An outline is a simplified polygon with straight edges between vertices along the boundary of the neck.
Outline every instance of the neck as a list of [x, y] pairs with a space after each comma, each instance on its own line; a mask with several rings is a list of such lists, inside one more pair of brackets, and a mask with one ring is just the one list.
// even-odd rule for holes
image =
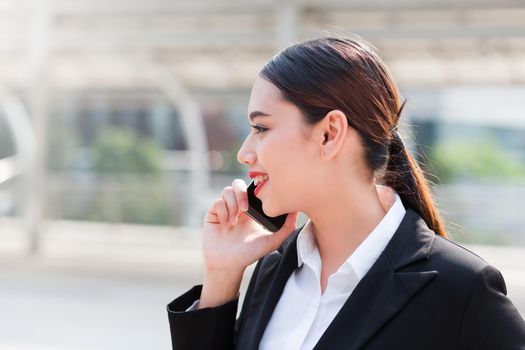
[[376, 189], [375, 181], [365, 186], [350, 186], [343, 190], [338, 186], [334, 187], [334, 191], [322, 195], [322, 201], [316, 201], [324, 205], [312, 205], [311, 210], [305, 212], [312, 222], [317, 243], [324, 270], [325, 269], [334, 273], [365, 239], [379, 223], [383, 218], [393, 202], [392, 198], [388, 196], [387, 189], [378, 185]]

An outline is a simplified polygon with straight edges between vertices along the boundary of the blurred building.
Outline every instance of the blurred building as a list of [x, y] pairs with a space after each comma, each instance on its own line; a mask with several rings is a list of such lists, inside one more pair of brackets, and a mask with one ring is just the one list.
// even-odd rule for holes
[[[275, 0], [241, 1], [107, 0], [103, 1], [25, 0], [0, 3], [0, 84], [12, 100], [20, 102], [33, 126], [36, 165], [27, 168], [29, 181], [44, 178], [47, 184], [36, 207], [53, 217], [80, 218], [86, 207], [71, 204], [93, 195], [95, 199], [107, 192], [99, 179], [92, 176], [94, 164], [92, 150], [102, 130], [112, 127], [133, 129], [139, 136], [153, 139], [162, 151], [161, 168], [169, 176], [165, 190], [173, 200], [164, 200], [167, 210], [161, 223], [197, 225], [209, 199], [240, 170], [235, 164], [236, 149], [248, 130], [245, 114], [251, 85], [264, 62], [281, 48], [294, 41], [323, 36], [357, 34], [372, 43], [390, 68], [408, 102], [405, 117], [407, 134], [418, 142], [417, 154], [430, 152], [437, 144], [489, 133], [503, 149], [513, 154], [519, 162], [525, 163], [525, 7], [522, 1], [448, 0], [341, 1], [337, 0], [279, 1]], [[11, 155], [19, 153], [13, 131], [5, 122], [9, 110], [4, 93], [0, 137], [0, 156], [12, 160]], [[11, 208], [4, 207], [4, 213], [16, 214], [24, 204], [13, 198]], [[511, 195], [503, 202], [518, 209], [524, 205]], [[154, 195], [136, 192], [133, 201], [147, 201]], [[63, 162], [53, 168], [49, 164], [63, 156]], [[454, 187], [443, 200], [457, 192]], [[460, 204], [451, 211], [459, 212]]]

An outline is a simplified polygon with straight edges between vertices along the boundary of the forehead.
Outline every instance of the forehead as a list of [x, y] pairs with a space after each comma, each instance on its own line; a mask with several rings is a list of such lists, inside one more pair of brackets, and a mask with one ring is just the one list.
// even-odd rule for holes
[[285, 127], [285, 129], [302, 131], [305, 136], [310, 132], [312, 126], [307, 123], [300, 109], [294, 104], [284, 99], [280, 90], [272, 83], [260, 77], [258, 77], [254, 83], [251, 93], [248, 108], [248, 118], [257, 116], [263, 114], [270, 115], [260, 118], [270, 120], [273, 126], [277, 124]]
[[257, 111], [272, 115], [276, 113], [280, 110], [294, 105], [285, 100], [284, 100], [280, 91], [277, 87], [268, 81], [258, 76], [252, 88], [248, 108], [248, 115], [253, 112]]

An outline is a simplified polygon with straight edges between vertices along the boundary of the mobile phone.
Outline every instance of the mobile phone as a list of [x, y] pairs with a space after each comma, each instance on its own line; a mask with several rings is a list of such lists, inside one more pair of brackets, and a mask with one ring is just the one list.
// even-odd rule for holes
[[271, 217], [267, 215], [263, 212], [261, 200], [255, 196], [254, 191], [256, 186], [252, 180], [252, 183], [248, 186], [247, 190], [248, 198], [248, 203], [249, 207], [246, 212], [249, 216], [268, 230], [272, 232], [278, 231], [284, 224], [286, 220], [287, 214], [283, 214], [276, 217]]

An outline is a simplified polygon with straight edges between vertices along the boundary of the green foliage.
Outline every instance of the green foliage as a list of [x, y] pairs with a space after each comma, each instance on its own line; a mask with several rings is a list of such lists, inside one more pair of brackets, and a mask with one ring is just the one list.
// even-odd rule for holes
[[166, 185], [161, 177], [161, 165], [162, 149], [152, 140], [138, 137], [136, 133], [129, 129], [107, 128], [97, 139], [93, 148], [94, 169], [98, 175], [100, 184], [105, 184], [105, 190], [98, 196], [97, 203], [87, 215], [92, 220], [141, 223], [146, 224], [167, 224], [170, 220], [167, 196]]
[[128, 129], [108, 128], [101, 133], [94, 146], [93, 152], [94, 158], [94, 167], [97, 172], [101, 174], [127, 174], [131, 173], [138, 174], [159, 174], [161, 161], [161, 150], [152, 140], [138, 137], [132, 130]]
[[441, 182], [448, 183], [456, 182], [464, 180], [470, 181], [477, 180], [506, 180], [521, 181], [525, 180], [525, 165], [520, 163], [509, 154], [498, 144], [494, 138], [488, 136], [480, 139], [452, 142], [438, 145], [431, 153], [431, 157], [430, 161], [438, 176]]

